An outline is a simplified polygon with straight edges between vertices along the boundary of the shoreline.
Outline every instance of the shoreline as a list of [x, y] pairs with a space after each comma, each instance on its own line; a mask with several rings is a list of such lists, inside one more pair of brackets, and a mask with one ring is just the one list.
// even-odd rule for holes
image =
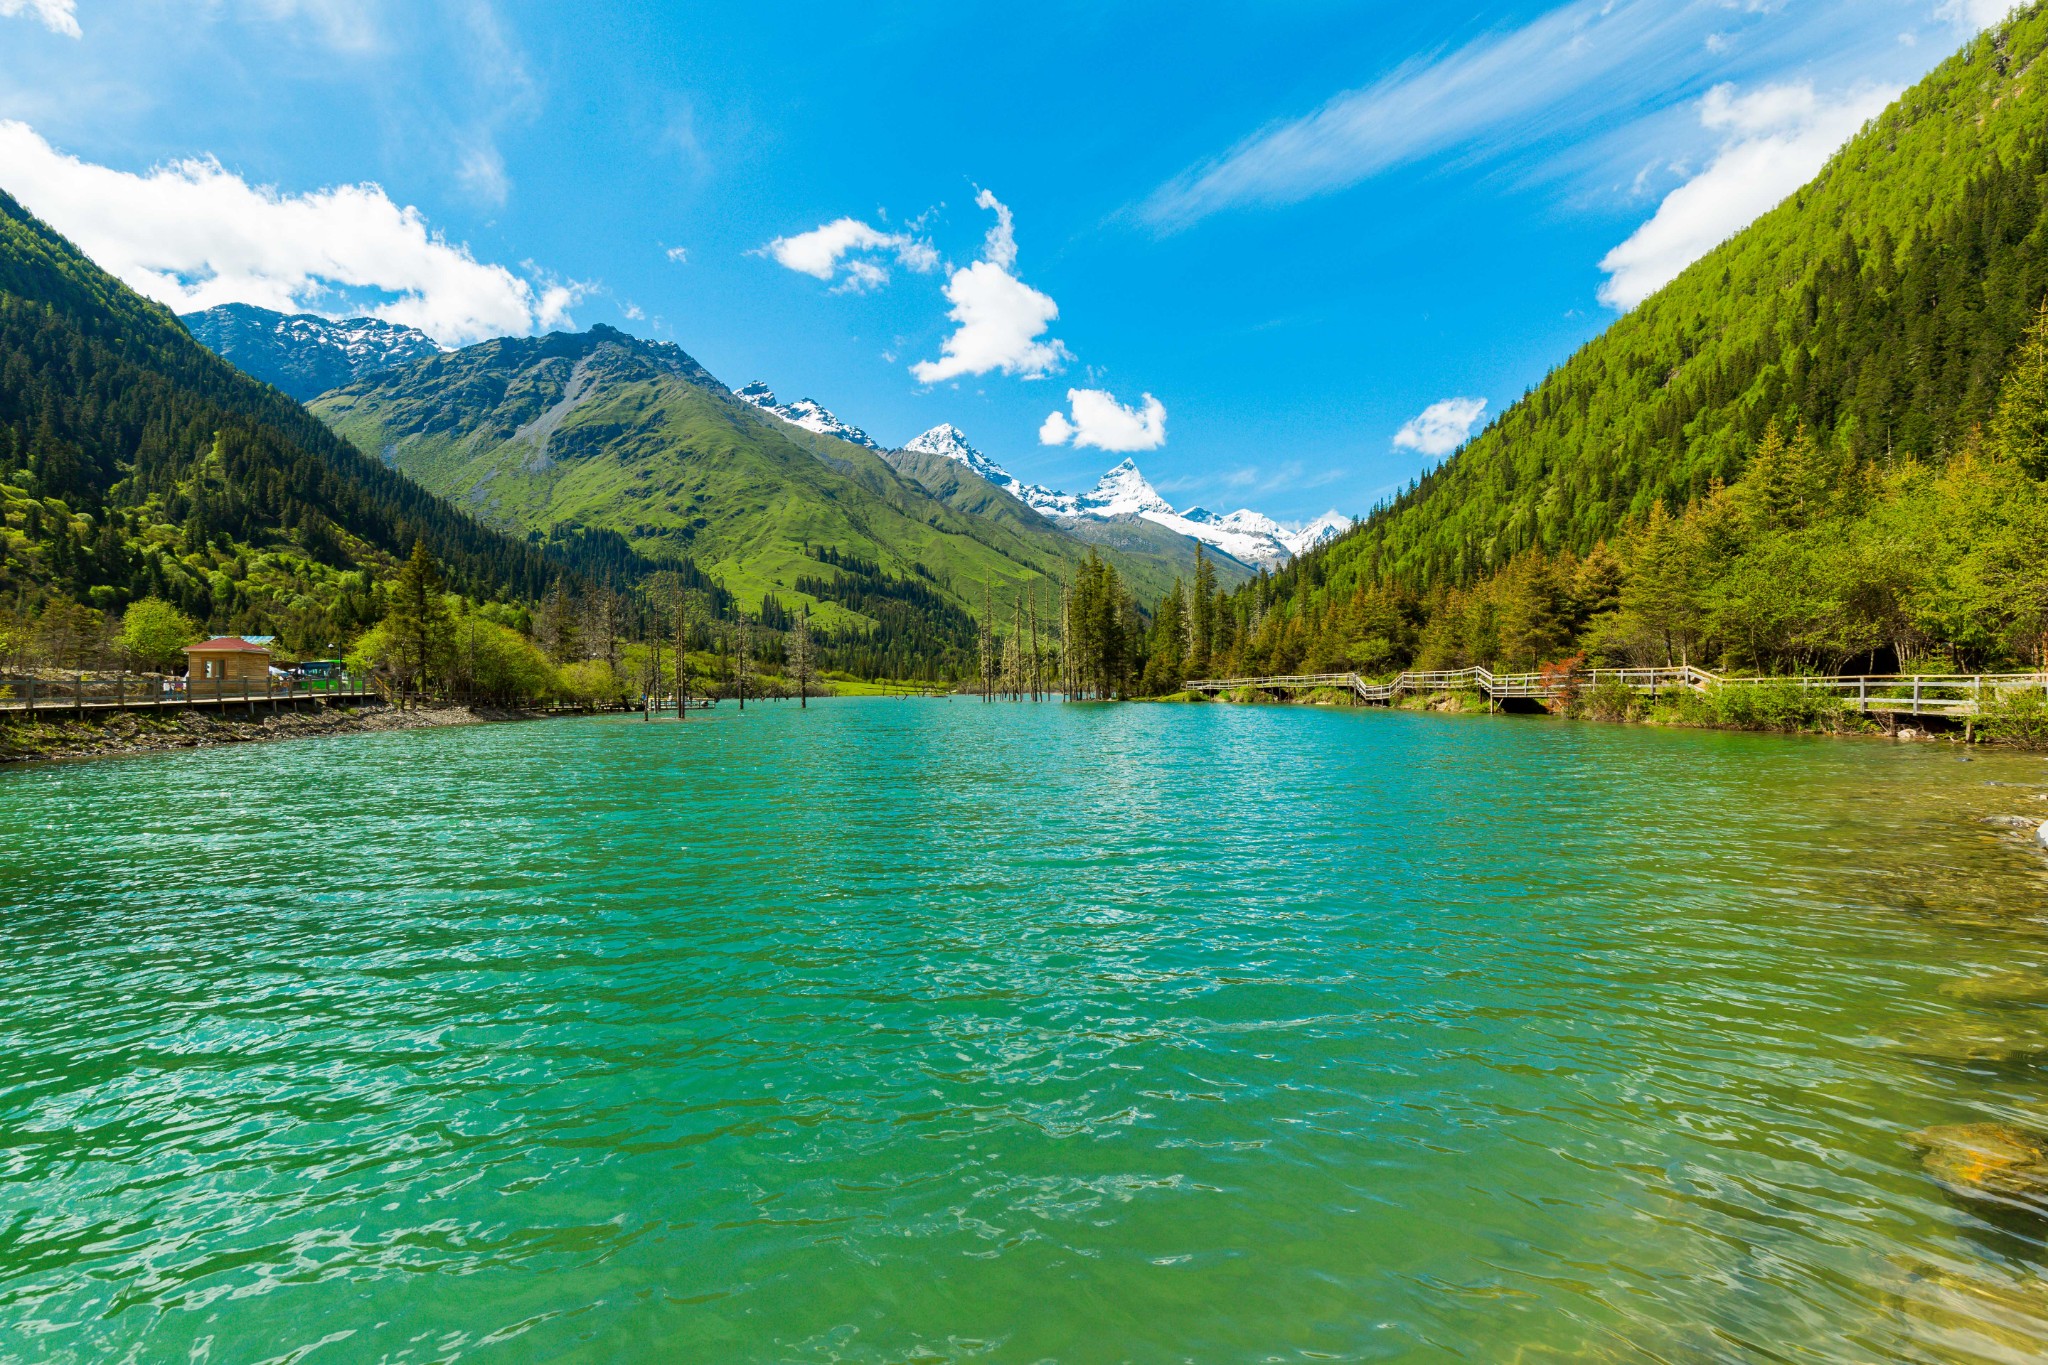
[[0, 722], [0, 771], [35, 764], [124, 757], [335, 735], [366, 734], [536, 720], [587, 713], [540, 711], [448, 704], [402, 710], [382, 705], [260, 715], [254, 718], [231, 718], [199, 711], [159, 717], [143, 712], [125, 712], [101, 718]]
[[1704, 731], [1785, 737], [1882, 740], [1897, 743], [1938, 742], [2024, 754], [2042, 754], [2042, 749], [2025, 741], [1976, 733], [1954, 719], [1933, 714], [1914, 718], [1919, 723], [1888, 730], [1879, 723], [1815, 725], [1749, 725], [1706, 722], [1653, 711], [1618, 716], [1555, 710], [1544, 707], [1494, 710], [1468, 700], [1469, 694], [1451, 692], [1422, 694], [1378, 707], [1319, 691], [1295, 696], [1261, 696], [1253, 701], [1226, 694], [1212, 697], [1189, 693], [1134, 700], [1158, 703], [1298, 708], [1322, 710], [1354, 709], [1482, 717], [1504, 716], [1644, 728]]

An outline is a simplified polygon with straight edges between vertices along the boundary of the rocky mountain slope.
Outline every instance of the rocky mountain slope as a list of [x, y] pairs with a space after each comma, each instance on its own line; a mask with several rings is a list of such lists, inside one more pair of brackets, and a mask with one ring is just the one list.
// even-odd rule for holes
[[301, 401], [397, 365], [440, 353], [441, 347], [420, 330], [370, 318], [331, 319], [307, 314], [289, 315], [245, 304], [229, 304], [179, 317], [196, 340], [240, 369]]

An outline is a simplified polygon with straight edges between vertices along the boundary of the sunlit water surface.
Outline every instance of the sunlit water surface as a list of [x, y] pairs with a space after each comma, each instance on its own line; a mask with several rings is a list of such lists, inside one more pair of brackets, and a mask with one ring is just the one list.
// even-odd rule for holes
[[2048, 762], [1937, 746], [1757, 738], [1520, 720], [1242, 708], [994, 706], [963, 700], [763, 706], [654, 725], [618, 718], [319, 740], [0, 773], [0, 1358], [60, 1361], [680, 1361], [2023, 1360], [2048, 1354], [2041, 1230], [1988, 1221], [1931, 1184], [1905, 1135], [1935, 1122], [2048, 1123], [2048, 1081], [2036, 1066], [1929, 1060], [1905, 1040], [1970, 1010], [1939, 988], [1976, 973], [2048, 966], [2048, 865], [1980, 816], [2044, 810]]

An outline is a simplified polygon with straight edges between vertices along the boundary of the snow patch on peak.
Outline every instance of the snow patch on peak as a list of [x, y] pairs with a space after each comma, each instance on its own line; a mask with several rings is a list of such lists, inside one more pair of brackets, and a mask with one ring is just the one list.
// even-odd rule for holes
[[1121, 516], [1173, 515], [1173, 508], [1144, 477], [1133, 460], [1127, 458], [1102, 476], [1094, 488], [1079, 499], [1081, 514], [1105, 518]]
[[971, 444], [960, 430], [950, 424], [942, 424], [919, 435], [903, 447], [906, 451], [935, 455], [958, 462], [999, 489], [1041, 514], [1054, 517], [1075, 515], [1070, 506], [1072, 497], [1035, 484], [1026, 484]]
[[878, 451], [886, 449], [859, 428], [845, 422], [813, 399], [803, 398], [791, 404], [779, 404], [771, 388], [763, 381], [757, 380], [736, 391], [736, 397], [785, 422], [814, 432]]
[[1341, 536], [1355, 524], [1355, 520], [1332, 509], [1307, 525], [1286, 535], [1286, 543], [1291, 553], [1296, 556], [1302, 555]]
[[987, 458], [971, 444], [959, 429], [950, 424], [941, 424], [930, 429], [909, 441], [903, 449], [911, 451], [938, 455], [972, 465], [978, 462], [986, 462]]

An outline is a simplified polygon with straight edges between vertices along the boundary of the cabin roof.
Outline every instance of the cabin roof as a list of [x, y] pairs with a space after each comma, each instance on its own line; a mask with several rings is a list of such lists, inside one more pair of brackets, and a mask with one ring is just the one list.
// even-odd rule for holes
[[269, 654], [270, 650], [239, 637], [217, 637], [184, 647], [186, 653], [201, 652], [241, 652]]

